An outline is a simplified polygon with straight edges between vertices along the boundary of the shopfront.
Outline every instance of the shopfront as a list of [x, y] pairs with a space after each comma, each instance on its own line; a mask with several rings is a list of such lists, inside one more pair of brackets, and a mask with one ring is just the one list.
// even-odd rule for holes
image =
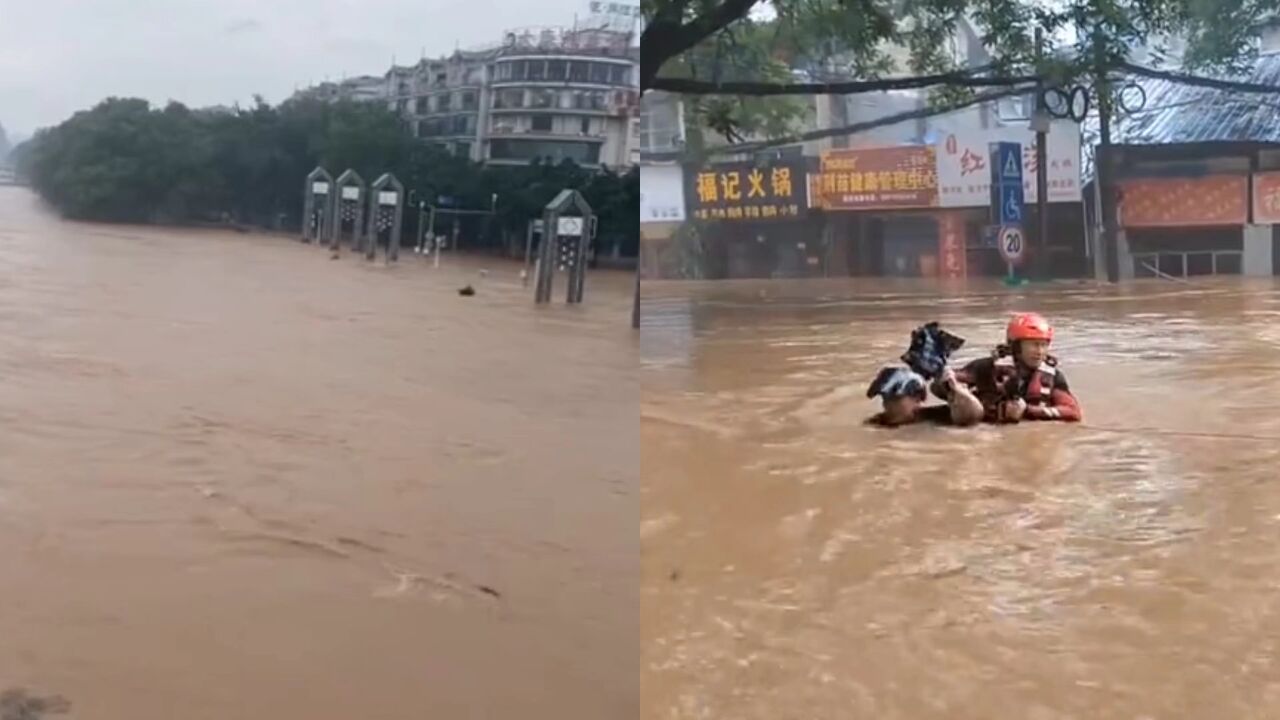
[[688, 204], [688, 215], [699, 222], [702, 244], [706, 252], [705, 273], [707, 278], [773, 278], [820, 277], [825, 273], [821, 215], [811, 212], [808, 189], [808, 166], [805, 158], [772, 158], [766, 160], [717, 164], [687, 169], [685, 175], [685, 194]]

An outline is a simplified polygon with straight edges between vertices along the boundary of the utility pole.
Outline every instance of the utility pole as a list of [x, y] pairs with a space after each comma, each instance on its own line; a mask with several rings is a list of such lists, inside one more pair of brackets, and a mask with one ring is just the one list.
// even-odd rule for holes
[[1112, 108], [1111, 95], [1107, 75], [1107, 66], [1100, 33], [1094, 38], [1096, 91], [1098, 98], [1100, 141], [1095, 160], [1095, 176], [1101, 200], [1099, 210], [1102, 229], [1102, 240], [1108, 281], [1114, 283], [1119, 281], [1119, 257], [1116, 239], [1115, 216], [1115, 199], [1112, 186], [1111, 169], [1111, 141], [1110, 124]]
[[1036, 84], [1036, 95], [1032, 126], [1036, 133], [1036, 172], [1038, 232], [1038, 248], [1033, 257], [1039, 279], [1048, 279], [1050, 275], [1048, 193], [1047, 133], [1049, 128], [1049, 120], [1045, 105], [1045, 90], [1042, 77], [1043, 71], [1043, 30], [1036, 27], [1035, 34], [1037, 69], [1037, 76], [1041, 78]]

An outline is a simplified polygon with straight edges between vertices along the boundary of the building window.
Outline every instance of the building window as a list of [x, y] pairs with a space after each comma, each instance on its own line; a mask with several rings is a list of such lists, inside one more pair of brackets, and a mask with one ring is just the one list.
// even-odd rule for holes
[[516, 122], [515, 118], [509, 115], [495, 116], [492, 123], [492, 130], [494, 134], [502, 134], [513, 133], [516, 128]]
[[551, 108], [555, 106], [557, 92], [547, 89], [534, 89], [530, 91], [530, 107], [537, 108]]
[[609, 80], [610, 65], [603, 63], [591, 63], [591, 82], [594, 84], [608, 84]]
[[607, 92], [595, 91], [589, 94], [589, 100], [590, 108], [596, 110], [604, 110], [607, 105]]
[[496, 66], [495, 77], [495, 81], [504, 81], [512, 79], [513, 75], [513, 64], [509, 62], [500, 63]]
[[563, 60], [552, 60], [548, 62], [547, 75], [547, 79], [551, 81], [563, 81], [567, 80], [567, 62]]
[[546, 61], [529, 61], [529, 72], [528, 79], [532, 81], [542, 81], [547, 79]]
[[461, 115], [457, 115], [451, 118], [452, 122], [452, 132], [456, 135], [461, 135], [468, 134], [468, 119], [473, 116]]
[[572, 61], [570, 65], [570, 81], [584, 83], [589, 82], [590, 75], [589, 72], [589, 63], [582, 61]]
[[401, 99], [397, 101], [396, 107], [398, 113], [403, 114], [407, 111], [408, 103], [406, 99]]
[[524, 91], [517, 89], [505, 89], [497, 92], [494, 98], [494, 108], [501, 109], [522, 108], [524, 104]]
[[529, 62], [524, 60], [511, 62], [512, 69], [511, 80], [523, 80], [527, 78], [528, 68]]
[[590, 118], [580, 118], [580, 133], [583, 135], [589, 135], [591, 130], [591, 122]]
[[447, 72], [438, 72], [435, 77], [435, 83], [438, 85], [443, 85], [447, 84]]
[[451, 110], [451, 96], [449, 93], [445, 93], [438, 96], [439, 106], [439, 111], [444, 112]]
[[569, 160], [582, 164], [599, 164], [600, 144], [584, 142], [499, 139], [491, 141], [490, 158], [497, 160], [516, 160], [531, 161], [539, 158], [553, 162]]
[[535, 132], [552, 132], [552, 115], [538, 115], [531, 118], [531, 129]]
[[415, 112], [418, 114], [426, 114], [428, 106], [428, 99], [424, 97], [420, 97], [415, 100]]
[[477, 106], [477, 95], [473, 92], [464, 92], [461, 97], [461, 109], [466, 110], [475, 110]]
[[629, 84], [629, 80], [630, 68], [620, 65], [613, 65], [610, 71], [611, 75], [610, 80], [613, 85], [625, 85]]

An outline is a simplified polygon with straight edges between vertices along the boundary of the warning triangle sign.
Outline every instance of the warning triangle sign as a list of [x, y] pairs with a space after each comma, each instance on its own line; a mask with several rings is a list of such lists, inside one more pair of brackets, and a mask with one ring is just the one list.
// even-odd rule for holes
[[1013, 153], [1008, 153], [1005, 157], [1003, 175], [1005, 178], [1016, 179], [1021, 176], [1021, 168], [1017, 156]]

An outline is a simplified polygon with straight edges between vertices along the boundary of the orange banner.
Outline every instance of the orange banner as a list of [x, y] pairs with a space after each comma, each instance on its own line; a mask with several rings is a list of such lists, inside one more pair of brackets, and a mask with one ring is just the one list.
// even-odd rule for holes
[[878, 148], [842, 149], [823, 152], [821, 158], [821, 171], [816, 184], [821, 207], [836, 210], [937, 207], [938, 203], [937, 172], [934, 148], [930, 146], [902, 146]]
[[943, 279], [962, 279], [967, 276], [966, 257], [965, 217], [963, 213], [955, 212], [942, 212], [937, 215], [939, 246], [939, 259], [938, 276]]
[[1253, 223], [1258, 224], [1275, 224], [1280, 223], [1280, 172], [1264, 172], [1253, 175]]
[[1241, 225], [1247, 223], [1247, 176], [1218, 175], [1199, 178], [1172, 178], [1128, 180], [1119, 182], [1120, 194], [1121, 224], [1126, 227]]

